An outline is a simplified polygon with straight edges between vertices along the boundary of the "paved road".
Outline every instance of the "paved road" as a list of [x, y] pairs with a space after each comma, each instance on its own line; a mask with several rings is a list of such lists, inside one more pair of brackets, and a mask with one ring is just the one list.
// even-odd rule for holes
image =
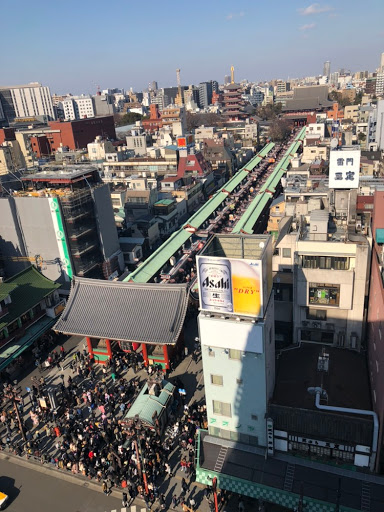
[[121, 500], [112, 496], [107, 497], [101, 493], [79, 485], [75, 485], [60, 479], [31, 470], [4, 460], [0, 460], [0, 490], [10, 496], [11, 502], [7, 508], [7, 512], [103, 512], [121, 508]]

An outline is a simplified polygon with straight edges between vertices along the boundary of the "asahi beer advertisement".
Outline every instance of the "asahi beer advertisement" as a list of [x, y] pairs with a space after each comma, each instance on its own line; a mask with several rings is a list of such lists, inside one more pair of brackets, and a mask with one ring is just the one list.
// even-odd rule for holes
[[198, 256], [197, 258], [200, 304], [200, 309], [218, 313], [229, 313], [253, 317], [263, 317], [262, 302], [262, 265], [260, 260], [248, 260], [203, 256]]

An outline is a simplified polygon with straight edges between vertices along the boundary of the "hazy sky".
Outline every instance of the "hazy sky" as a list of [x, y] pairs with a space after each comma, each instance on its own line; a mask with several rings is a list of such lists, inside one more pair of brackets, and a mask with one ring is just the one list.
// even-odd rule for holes
[[121, 0], [115, 1], [75, 0], [0, 0], [2, 50], [0, 54], [0, 85], [13, 85], [37, 81], [51, 87], [51, 93], [95, 93], [98, 84], [102, 89], [117, 87], [139, 90], [147, 87], [150, 81], [156, 80], [160, 87], [176, 85], [176, 68], [181, 68], [182, 85], [213, 79], [223, 83], [224, 75], [230, 74], [230, 66], [234, 64], [236, 81], [246, 78], [253, 81], [321, 74], [324, 60], [331, 60], [331, 71], [344, 67], [353, 71], [364, 70], [375, 71], [384, 48], [384, 0], [334, 0], [316, 3], [293, 0], [203, 0]]

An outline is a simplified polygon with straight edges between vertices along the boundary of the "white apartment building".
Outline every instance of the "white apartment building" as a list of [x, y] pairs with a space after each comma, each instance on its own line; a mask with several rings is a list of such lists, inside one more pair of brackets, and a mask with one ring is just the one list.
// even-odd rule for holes
[[[39, 83], [33, 82], [29, 84], [10, 87], [0, 87], [0, 99], [6, 100], [7, 108], [5, 113], [8, 121], [12, 121], [16, 118], [42, 116], [46, 116], [50, 120], [55, 120], [52, 101], [49, 87], [43, 86]], [[3, 108], [5, 109], [4, 103]]]
[[65, 99], [61, 103], [64, 114], [65, 120], [74, 120], [79, 119], [90, 118], [95, 117], [95, 113], [94, 104], [93, 100], [91, 96], [81, 95], [83, 96], [76, 96]]

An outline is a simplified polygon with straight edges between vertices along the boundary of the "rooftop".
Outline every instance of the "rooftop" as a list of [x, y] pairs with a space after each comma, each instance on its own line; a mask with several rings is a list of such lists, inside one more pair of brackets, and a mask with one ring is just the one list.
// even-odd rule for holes
[[175, 344], [182, 329], [187, 309], [188, 297], [186, 285], [171, 284], [166, 286], [159, 284], [150, 283], [141, 284], [130, 282], [117, 282], [75, 277], [72, 282], [71, 292], [65, 309], [60, 319], [54, 327], [56, 331], [66, 334], [104, 338], [112, 340], [154, 344]]
[[13, 321], [31, 309], [47, 296], [55, 290], [60, 288], [60, 284], [54, 282], [43, 276], [35, 267], [31, 266], [21, 272], [8, 279], [4, 283], [0, 283], [0, 300], [3, 300], [6, 296], [10, 294], [12, 302], [6, 306], [9, 312], [0, 319], [0, 330]]
[[[316, 410], [314, 396], [308, 393], [307, 388], [320, 386], [327, 392], [329, 399], [327, 405], [351, 408], [370, 410], [372, 405], [370, 395], [369, 381], [366, 364], [366, 360], [363, 354], [339, 348], [326, 347], [326, 351], [329, 355], [329, 372], [318, 372], [318, 358], [321, 353], [322, 345], [307, 344], [302, 346], [298, 349], [282, 352], [278, 360], [277, 366], [276, 383], [272, 402], [281, 405], [296, 408]], [[328, 322], [332, 322], [331, 317]]]
[[137, 418], [152, 427], [155, 427], [155, 419], [161, 416], [168, 402], [172, 396], [176, 387], [164, 379], [161, 384], [162, 388], [158, 396], [149, 393], [148, 383], [145, 384], [141, 391], [122, 421], [125, 422]]
[[79, 177], [82, 179], [88, 177], [85, 176], [98, 170], [92, 166], [81, 166], [81, 168], [67, 168], [64, 170], [47, 170], [41, 171], [37, 173], [28, 175], [22, 178], [23, 181], [48, 181], [54, 183], [54, 182], [71, 181], [78, 181]]
[[[337, 492], [340, 478], [340, 505], [350, 507], [354, 510], [360, 510], [362, 499], [362, 480], [370, 488], [370, 512], [383, 512], [384, 490], [382, 479], [310, 461], [296, 457], [293, 463], [292, 458], [284, 454], [277, 454], [273, 457], [265, 458], [265, 450], [209, 436], [205, 431], [201, 431], [200, 454], [200, 466], [204, 469], [214, 473], [217, 469], [219, 460], [221, 469], [219, 475], [220, 488], [233, 489], [234, 481], [237, 489], [241, 488], [245, 495], [251, 486], [256, 486], [260, 483], [259, 492], [276, 489], [281, 496], [289, 464], [294, 464], [294, 475], [292, 485], [292, 491], [296, 496], [295, 503], [297, 503], [302, 487], [304, 495], [304, 505], [308, 498], [325, 502], [321, 510], [333, 510], [333, 506], [337, 500]], [[222, 446], [228, 447], [223, 461], [219, 456]], [[316, 501], [316, 509], [313, 505], [309, 510], [320, 510], [320, 503]], [[287, 504], [287, 492], [279, 503]], [[329, 503], [332, 508], [325, 508]]]

